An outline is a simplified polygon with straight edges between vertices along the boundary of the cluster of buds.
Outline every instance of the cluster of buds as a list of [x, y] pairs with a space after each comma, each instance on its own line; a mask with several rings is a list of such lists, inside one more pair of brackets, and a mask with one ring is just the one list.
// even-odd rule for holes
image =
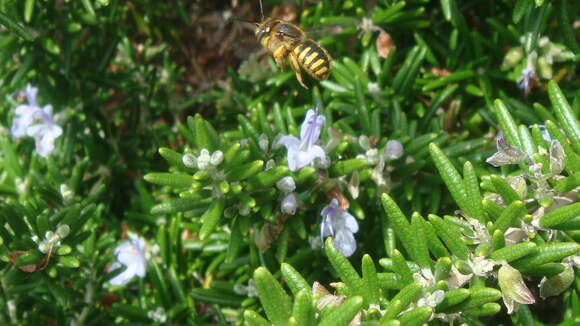
[[224, 156], [223, 151], [217, 150], [210, 154], [210, 152], [206, 149], [201, 149], [200, 153], [198, 157], [196, 157], [192, 154], [188, 153], [183, 155], [182, 160], [184, 165], [189, 168], [196, 168], [202, 171], [206, 171], [211, 170], [216, 168], [223, 162]]
[[553, 63], [558, 62], [564, 62], [573, 60], [574, 54], [561, 44], [551, 42], [547, 37], [543, 37], [538, 40], [538, 46], [536, 50], [526, 55], [522, 46], [513, 47], [507, 51], [502, 64], [502, 69], [506, 70], [515, 68], [514, 72], [518, 74], [517, 82], [519, 87], [527, 94], [530, 92], [535, 78], [537, 77], [548, 80], [553, 78]]
[[67, 224], [63, 224], [58, 226], [55, 232], [51, 231], [46, 232], [43, 240], [39, 241], [38, 236], [34, 235], [32, 238], [33, 241], [38, 244], [38, 250], [44, 254], [51, 252], [58, 248], [61, 244], [61, 240], [62, 240], [68, 236], [70, 232], [70, 228]]
[[284, 193], [284, 197], [281, 204], [281, 211], [285, 214], [294, 215], [296, 211], [297, 205], [297, 197], [295, 192], [296, 186], [294, 179], [290, 176], [286, 176], [278, 181], [276, 184], [277, 188], [283, 193]]

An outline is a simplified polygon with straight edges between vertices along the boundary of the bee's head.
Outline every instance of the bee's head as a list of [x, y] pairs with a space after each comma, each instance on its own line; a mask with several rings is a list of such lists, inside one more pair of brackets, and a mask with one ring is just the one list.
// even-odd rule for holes
[[258, 24], [256, 24], [257, 26], [255, 32], [257, 39], [261, 41], [263, 37], [264, 37], [269, 34], [274, 25], [278, 23], [278, 19], [269, 18]]

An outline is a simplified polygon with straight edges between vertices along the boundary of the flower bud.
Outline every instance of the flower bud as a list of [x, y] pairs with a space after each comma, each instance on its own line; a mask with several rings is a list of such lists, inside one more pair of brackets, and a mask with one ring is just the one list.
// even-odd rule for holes
[[516, 64], [522, 60], [524, 53], [522, 48], [520, 47], [515, 47], [508, 50], [502, 64], [502, 68], [507, 69], [514, 67]]
[[259, 137], [258, 141], [258, 145], [260, 149], [264, 152], [267, 152], [268, 150], [269, 144], [269, 140], [267, 135], [265, 134], [261, 134]]
[[41, 253], [46, 254], [49, 250], [50, 246], [46, 241], [42, 241], [38, 246], [38, 249]]
[[218, 150], [213, 153], [212, 154], [210, 160], [210, 164], [216, 167], [220, 165], [223, 162], [224, 156], [223, 152], [219, 150]]
[[292, 192], [296, 189], [296, 185], [294, 179], [290, 176], [286, 176], [278, 181], [276, 184], [277, 188], [281, 191], [285, 193], [288, 193]]
[[49, 242], [53, 242], [57, 240], [55, 237], [56, 237], [56, 234], [52, 231], [47, 231], [45, 234], [45, 240]]
[[539, 57], [537, 61], [539, 73], [540, 76], [545, 79], [551, 79], [553, 75], [553, 70], [551, 65], [546, 58], [546, 57], [542, 56], [540, 57]]
[[369, 150], [371, 148], [370, 141], [369, 137], [365, 135], [361, 135], [358, 139], [359, 146], [361, 146], [361, 148], [365, 150]]
[[378, 83], [369, 82], [367, 85], [367, 88], [370, 94], [371, 93], [373, 95], [378, 95], [381, 90], [378, 84]]
[[385, 148], [384, 154], [385, 154], [387, 160], [395, 160], [400, 158], [403, 154], [403, 147], [401, 143], [397, 140], [389, 140], [386, 145]]
[[197, 159], [197, 165], [198, 169], [203, 170], [207, 169], [210, 163], [211, 158], [208, 150], [206, 149], [202, 149], [198, 158]]
[[520, 199], [525, 198], [526, 198], [527, 190], [527, 186], [525, 180], [522, 176], [508, 176], [506, 179], [507, 182], [515, 192], [519, 195]]
[[271, 159], [267, 161], [265, 165], [265, 169], [263, 170], [269, 170], [275, 167], [276, 167], [276, 163], [275, 160]]
[[425, 297], [418, 300], [417, 305], [418, 307], [425, 306], [429, 306], [434, 308], [436, 306], [443, 301], [445, 296], [445, 292], [442, 290], [437, 290], [433, 292], [425, 295]]
[[555, 174], [559, 174], [563, 171], [565, 158], [566, 156], [563, 148], [559, 141], [553, 139], [551, 142], [549, 153], [550, 153], [550, 169], [551, 173]]
[[66, 238], [69, 234], [70, 233], [70, 229], [69, 225], [65, 224], [62, 224], [57, 227], [56, 234], [62, 239]]
[[535, 299], [532, 294], [523, 281], [521, 273], [517, 270], [505, 263], [498, 272], [498, 280], [504, 303], [510, 315], [516, 308], [514, 303], [527, 304], [531, 304], [535, 303]]
[[295, 193], [289, 193], [289, 194], [285, 196], [282, 202], [281, 207], [281, 211], [286, 214], [293, 215], [295, 214], [297, 206], [297, 199]]
[[573, 269], [570, 264], [562, 264], [565, 268], [563, 272], [549, 278], [545, 277], [542, 279], [539, 285], [540, 291], [540, 297], [545, 298], [551, 296], [555, 296], [560, 294], [569, 288], [572, 284], [574, 280], [574, 273]]
[[63, 184], [61, 184], [60, 187], [60, 193], [65, 203], [69, 202], [73, 199], [74, 195], [74, 194], [68, 186], [69, 185]]
[[197, 160], [193, 154], [187, 153], [182, 156], [182, 161], [184, 165], [188, 168], [195, 168], [199, 165], [197, 165]]
[[369, 165], [375, 165], [378, 163], [379, 159], [379, 154], [377, 149], [375, 148], [373, 148], [366, 151], [366, 155], [367, 161]]

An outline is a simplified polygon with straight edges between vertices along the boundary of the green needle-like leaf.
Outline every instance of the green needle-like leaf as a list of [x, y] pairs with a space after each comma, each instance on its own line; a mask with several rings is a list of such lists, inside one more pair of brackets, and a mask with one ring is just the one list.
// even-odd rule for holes
[[183, 188], [191, 186], [194, 180], [192, 176], [187, 174], [162, 173], [149, 173], [144, 176], [144, 179], [148, 182], [159, 185], [168, 186], [179, 188]]
[[494, 221], [493, 228], [495, 230], [499, 230], [504, 232], [511, 226], [515, 225], [519, 225], [518, 221], [525, 213], [524, 205], [521, 201], [517, 200], [511, 203], [501, 214], [495, 222]]
[[260, 300], [268, 318], [273, 325], [278, 326], [283, 326], [288, 324], [288, 320], [292, 312], [292, 303], [291, 299], [278, 282], [270, 273], [267, 269], [260, 267], [254, 271], [254, 279]]
[[315, 313], [311, 295], [308, 289], [304, 290], [301, 290], [296, 296], [293, 307], [292, 316], [296, 322], [296, 325], [302, 325], [307, 326], [312, 325], [315, 318]]
[[387, 321], [393, 319], [411, 303], [417, 299], [421, 293], [423, 289], [423, 285], [418, 282], [413, 282], [402, 289], [391, 301], [391, 303], [387, 309], [387, 310], [381, 319], [381, 322]]
[[491, 180], [496, 191], [503, 199], [506, 204], [512, 204], [513, 202], [521, 199], [517, 192], [511, 187], [503, 177], [495, 175], [491, 175]]
[[576, 253], [580, 250], [580, 244], [572, 242], [561, 242], [559, 243], [548, 243], [538, 246], [533, 254], [527, 256], [514, 261], [511, 265], [522, 272], [532, 270], [540, 265], [560, 260]]
[[467, 198], [467, 196], [462, 178], [451, 162], [436, 144], [432, 143], [429, 146], [429, 150], [432, 158], [441, 176], [454, 200], [461, 209], [466, 212], [470, 212], [474, 209], [469, 205], [470, 203]]
[[199, 232], [200, 239], [202, 240], [206, 239], [216, 226], [217, 226], [222, 215], [225, 207], [225, 199], [219, 199], [215, 200], [201, 218], [202, 224], [201, 228]]
[[413, 282], [413, 274], [409, 268], [405, 259], [399, 251], [395, 249], [393, 253], [393, 258], [392, 256], [394, 270], [401, 278], [403, 285], [406, 285]]
[[580, 216], [580, 203], [576, 203], [561, 207], [552, 211], [551, 211], [540, 218], [540, 226], [548, 228], [559, 225], [568, 221], [575, 217]]
[[466, 198], [470, 201], [469, 207], [473, 210], [465, 213], [485, 224], [486, 220], [485, 212], [483, 207], [481, 193], [479, 188], [479, 184], [476, 172], [471, 162], [467, 161], [464, 163], [463, 176], [464, 186], [466, 194]]
[[366, 301], [370, 304], [378, 304], [381, 293], [376, 268], [372, 259], [368, 254], [365, 254], [362, 259], [362, 278], [364, 283], [366, 287], [365, 296]]
[[415, 326], [419, 326], [429, 321], [433, 313], [433, 308], [429, 306], [425, 306], [416, 308], [407, 312], [403, 313], [398, 319], [402, 325]]
[[510, 246], [504, 247], [495, 251], [491, 254], [489, 258], [495, 260], [499, 260], [497, 261], [504, 260], [510, 262], [518, 259], [528, 255], [534, 252], [537, 246], [534, 242], [522, 242], [521, 243], [515, 244]]
[[461, 239], [461, 235], [458, 230], [447, 221], [442, 219], [436, 215], [430, 214], [429, 217], [429, 221], [433, 226], [437, 234], [453, 254], [460, 258], [465, 260], [467, 259], [468, 249], [465, 243]]
[[444, 299], [437, 307], [437, 311], [446, 311], [455, 306], [465, 301], [471, 294], [469, 289], [460, 288], [446, 292]]
[[393, 199], [387, 194], [383, 194], [381, 198], [384, 210], [385, 210], [388, 222], [393, 228], [397, 236], [401, 241], [406, 251], [413, 257], [414, 244], [413, 246], [413, 234], [409, 222]]
[[548, 84], [548, 89], [549, 97], [561, 126], [564, 130], [570, 139], [572, 146], [578, 154], [580, 152], [580, 127], [578, 123], [578, 120], [575, 116], [569, 104], [559, 86], [555, 81], [550, 81]]
[[328, 258], [331, 264], [334, 268], [340, 278], [353, 293], [362, 293], [364, 290], [364, 285], [363, 281], [357, 272], [352, 265], [344, 255], [339, 251], [335, 248], [333, 243], [332, 238], [328, 237], [325, 242], [325, 251]]
[[271, 324], [261, 316], [255, 312], [251, 310], [245, 310], [244, 313], [244, 321], [250, 326], [270, 326]]
[[427, 241], [425, 236], [424, 225], [424, 219], [417, 213], [413, 213], [411, 220], [411, 227], [414, 231], [416, 240], [414, 244], [415, 258], [416, 263], [423, 268], [430, 268], [432, 263], [429, 253]]
[[318, 326], [346, 326], [354, 317], [358, 313], [362, 307], [363, 301], [362, 297], [358, 296], [354, 296], [349, 298], [343, 303], [338, 307], [322, 319]]
[[517, 126], [515, 122], [506, 105], [499, 98], [494, 101], [495, 112], [502, 130], [509, 144], [518, 148], [521, 148], [521, 144], [518, 135], [518, 131]]
[[294, 269], [291, 265], [286, 263], [281, 263], [281, 271], [282, 275], [288, 286], [294, 295], [296, 295], [300, 292], [304, 290], [310, 291], [311, 287], [301, 274]]

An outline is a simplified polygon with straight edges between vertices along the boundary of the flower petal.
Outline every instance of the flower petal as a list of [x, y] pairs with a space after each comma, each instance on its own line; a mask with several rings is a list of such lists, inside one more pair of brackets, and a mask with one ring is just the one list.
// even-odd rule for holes
[[300, 141], [297, 137], [285, 135], [285, 136], [280, 137], [279, 141], [278, 139], [278, 144], [285, 146], [288, 149], [292, 148], [296, 148], [299, 146], [300, 142]]
[[351, 256], [355, 251], [357, 246], [356, 241], [352, 233], [346, 230], [338, 230], [335, 235], [335, 238], [333, 239], [335, 247], [347, 257]]
[[340, 217], [343, 221], [344, 227], [350, 231], [350, 232], [354, 233], [358, 232], [359, 227], [357, 221], [352, 215], [345, 211], [343, 211]]
[[325, 217], [321, 222], [320, 229], [321, 227], [321, 237], [323, 241], [326, 237], [335, 235], [334, 234], [334, 230], [331, 222], [329, 217]]

